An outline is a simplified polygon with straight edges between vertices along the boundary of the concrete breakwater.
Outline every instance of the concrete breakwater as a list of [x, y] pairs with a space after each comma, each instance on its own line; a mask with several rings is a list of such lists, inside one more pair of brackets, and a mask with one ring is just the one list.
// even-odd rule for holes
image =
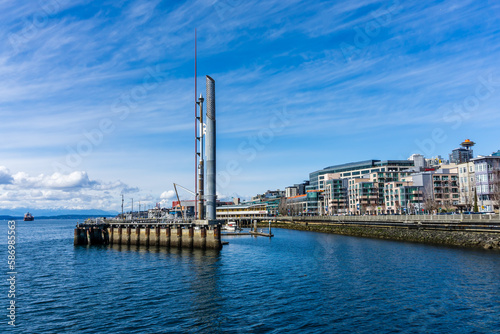
[[352, 236], [373, 238], [402, 241], [451, 246], [500, 250], [500, 233], [477, 232], [461, 231], [450, 231], [430, 230], [415, 228], [383, 227], [338, 225], [330, 224], [288, 223], [273, 222], [271, 226], [289, 229], [328, 233]]
[[187, 248], [210, 249], [215, 249], [220, 250], [222, 247], [220, 225], [210, 226], [195, 226], [191, 225], [181, 226], [172, 226], [157, 224], [102, 224], [98, 225], [94, 224], [80, 224], [75, 228], [74, 235], [74, 245], [113, 245], [118, 244], [132, 246], [161, 247]]

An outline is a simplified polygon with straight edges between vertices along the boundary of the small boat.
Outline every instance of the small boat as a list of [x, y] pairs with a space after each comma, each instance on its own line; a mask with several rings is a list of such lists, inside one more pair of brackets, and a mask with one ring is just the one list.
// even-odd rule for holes
[[235, 232], [237, 230], [241, 230], [238, 227], [236, 222], [228, 222], [224, 227], [225, 230], [231, 232]]
[[24, 221], [34, 221], [34, 219], [33, 215], [28, 212], [24, 215]]

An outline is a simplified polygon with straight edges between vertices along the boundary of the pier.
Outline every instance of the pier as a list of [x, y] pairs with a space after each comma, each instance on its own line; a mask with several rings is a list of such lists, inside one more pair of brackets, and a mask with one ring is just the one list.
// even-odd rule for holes
[[210, 249], [221, 250], [223, 244], [221, 241], [221, 221], [194, 220], [190, 221], [186, 220], [162, 221], [163, 220], [145, 219], [135, 221], [113, 220], [101, 220], [89, 221], [77, 225], [74, 232], [74, 245], [117, 245], [136, 246], [199, 249]]

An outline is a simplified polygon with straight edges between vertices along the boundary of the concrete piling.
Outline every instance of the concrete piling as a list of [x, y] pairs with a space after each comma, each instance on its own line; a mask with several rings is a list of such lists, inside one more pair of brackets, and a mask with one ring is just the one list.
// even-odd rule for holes
[[138, 225], [129, 223], [115, 224], [106, 223], [101, 225], [93, 224], [78, 224], [74, 231], [74, 245], [106, 245], [110, 244], [142, 246], [149, 247], [162, 247], [208, 249], [222, 249], [221, 234], [221, 225], [204, 225], [195, 227], [195, 224], [175, 224], [177, 225], [145, 224]]

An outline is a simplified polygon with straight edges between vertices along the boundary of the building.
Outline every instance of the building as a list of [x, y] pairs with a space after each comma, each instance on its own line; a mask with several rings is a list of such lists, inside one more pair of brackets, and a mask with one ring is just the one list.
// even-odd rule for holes
[[448, 211], [452, 211], [459, 207], [460, 197], [458, 175], [458, 167], [447, 169], [440, 169], [436, 171], [429, 171], [418, 173], [411, 175], [414, 187], [415, 186], [421, 187], [422, 192], [424, 209], [429, 212]]
[[344, 178], [351, 177], [363, 177], [364, 175], [376, 172], [395, 171], [405, 170], [414, 166], [414, 162], [406, 160], [387, 160], [383, 161], [377, 160], [367, 160], [358, 162], [350, 163], [327, 167], [321, 170], [310, 173], [309, 178], [310, 183], [307, 190], [323, 190], [325, 186], [325, 175], [328, 174], [340, 173], [340, 177]]
[[[310, 214], [331, 214], [333, 208], [328, 205], [331, 197], [326, 187], [328, 181], [332, 179], [340, 180], [345, 179], [349, 180], [354, 179], [367, 179], [364, 181], [357, 181], [350, 184], [355, 188], [348, 189], [350, 183], [344, 184], [344, 192], [347, 196], [345, 208], [349, 214], [360, 214], [370, 208], [369, 212], [373, 212], [372, 206], [374, 202], [381, 203], [385, 199], [383, 198], [384, 182], [398, 180], [402, 171], [406, 171], [404, 175], [410, 174], [410, 169], [414, 167], [414, 161], [402, 160], [368, 160], [363, 161], [332, 166], [310, 173], [309, 186], [306, 187], [307, 195], [307, 212]], [[370, 186], [366, 184], [362, 185], [363, 189], [358, 189], [354, 185], [360, 182], [372, 182]], [[372, 189], [368, 197], [367, 191], [368, 187]], [[338, 193], [338, 198], [342, 194]]]
[[217, 219], [232, 220], [245, 221], [249, 221], [254, 218], [263, 218], [268, 217], [268, 212], [265, 203], [258, 203], [254, 204], [250, 203], [249, 204], [231, 205], [223, 205], [216, 207], [216, 211]]
[[287, 214], [290, 216], [304, 215], [307, 211], [307, 196], [308, 195], [304, 194], [302, 195], [298, 195], [287, 198], [286, 197], [286, 202]]
[[471, 211], [473, 210], [475, 191], [475, 171], [474, 162], [472, 161], [470, 162], [466, 162], [458, 165], [458, 170], [460, 193], [460, 199], [458, 207], [463, 211]]
[[414, 167], [418, 170], [423, 170], [426, 166], [426, 161], [424, 156], [420, 154], [412, 154], [408, 159], [409, 161], [413, 161], [414, 165]]
[[348, 204], [349, 212], [357, 215], [368, 214], [375, 214], [377, 210], [377, 206], [380, 204], [379, 197], [378, 188], [374, 182], [371, 182], [369, 178], [352, 178], [348, 180], [348, 192], [349, 206]]
[[290, 198], [288, 197], [293, 197], [298, 195], [298, 187], [294, 186], [290, 186], [285, 188], [285, 197]]
[[473, 157], [473, 150], [464, 148], [457, 148], [453, 150], [451, 154], [449, 154], [450, 162], [451, 163], [461, 164], [462, 163], [469, 162]]
[[475, 179], [479, 210], [482, 212], [491, 212], [499, 208], [500, 176], [500, 156], [494, 155], [489, 156], [482, 156], [472, 159], [475, 170]]
[[384, 203], [385, 209], [385, 213], [390, 214], [418, 214], [422, 212], [424, 205], [424, 187], [415, 185], [412, 181], [404, 180], [402, 181], [393, 181], [385, 184], [384, 193], [385, 198]]
[[323, 207], [325, 207], [326, 213], [328, 215], [344, 214], [348, 213], [348, 179], [343, 179], [338, 176], [338, 174], [328, 174], [323, 199], [324, 200]]
[[426, 167], [431, 168], [438, 167], [438, 169], [440, 165], [445, 164], [443, 165], [449, 164], [449, 161], [444, 159], [439, 155], [438, 156], [428, 159], [426, 159]]

